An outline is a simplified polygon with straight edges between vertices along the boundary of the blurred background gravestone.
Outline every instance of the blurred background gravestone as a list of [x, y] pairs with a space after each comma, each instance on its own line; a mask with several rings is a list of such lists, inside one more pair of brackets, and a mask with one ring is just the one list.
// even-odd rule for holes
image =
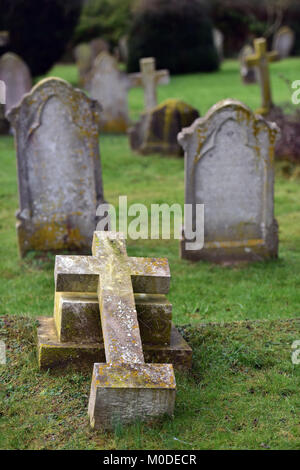
[[218, 53], [219, 60], [220, 64], [224, 59], [224, 38], [223, 34], [219, 29], [215, 28], [213, 30], [213, 34], [214, 44], [216, 49]]
[[129, 130], [129, 134], [131, 149], [141, 154], [145, 155], [153, 153], [157, 153], [166, 155], [183, 156], [183, 151], [177, 140], [177, 136], [181, 129], [189, 126], [199, 117], [199, 113], [196, 109], [180, 100], [172, 99], [168, 99], [159, 105], [153, 108], [149, 111], [143, 113], [139, 121], [132, 126]]
[[246, 61], [246, 58], [254, 54], [254, 48], [249, 45], [245, 45], [240, 52], [239, 56], [240, 68], [240, 73], [242, 81], [245, 85], [250, 84], [257, 83], [257, 73], [256, 68], [248, 65]]
[[89, 92], [91, 97], [99, 102], [102, 107], [102, 111], [100, 119], [100, 127], [103, 132], [124, 133], [127, 129], [129, 124], [128, 105], [128, 91], [130, 87], [130, 81], [129, 76], [125, 73], [120, 71], [118, 64], [115, 58], [106, 52], [102, 52], [96, 59], [89, 76], [86, 87]]
[[100, 114], [100, 106], [79, 90], [74, 88], [62, 79], [50, 78], [40, 81], [17, 107], [12, 108], [8, 114], [8, 118], [14, 129], [17, 152], [20, 209], [17, 215], [18, 220], [17, 229], [20, 253], [22, 257], [28, 250], [47, 251], [60, 251], [65, 250], [89, 252], [93, 234], [96, 224], [96, 208], [103, 199], [102, 179], [99, 153], [98, 134]]
[[286, 26], [282, 26], [275, 34], [273, 40], [273, 50], [277, 51], [281, 59], [282, 59], [286, 58], [290, 56], [294, 46], [295, 40], [295, 34], [291, 28]]
[[4, 81], [6, 85], [6, 95], [5, 112], [8, 112], [11, 108], [19, 103], [23, 97], [25, 93], [29, 92], [32, 86], [32, 81], [29, 68], [25, 63], [20, 57], [13, 53], [7, 53], [0, 57], [0, 80]]
[[[179, 141], [185, 151], [185, 204], [200, 204], [204, 204], [204, 233], [205, 243], [203, 249], [189, 249], [186, 243], [193, 242], [186, 232], [187, 224], [186, 220], [181, 245], [181, 254], [183, 258], [194, 260], [208, 260], [216, 262], [259, 261], [277, 257], [278, 249], [277, 223], [274, 217], [274, 155], [276, 138], [279, 130], [276, 124], [267, 122], [240, 102], [228, 99], [218, 103], [210, 109], [204, 118], [197, 119], [191, 127], [184, 129], [179, 135]], [[190, 230], [197, 228], [196, 212], [194, 209]]]

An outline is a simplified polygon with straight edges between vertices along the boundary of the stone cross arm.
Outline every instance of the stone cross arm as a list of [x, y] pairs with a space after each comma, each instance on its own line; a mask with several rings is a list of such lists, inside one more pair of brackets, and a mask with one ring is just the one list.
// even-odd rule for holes
[[265, 39], [261, 38], [262, 39], [256, 39], [254, 42], [255, 50], [255, 54], [250, 55], [245, 58], [245, 62], [249, 67], [258, 66], [260, 65], [261, 60], [266, 58], [268, 62], [273, 62], [277, 61], [281, 58], [280, 57], [277, 51], [275, 51], [267, 52], [267, 44]]
[[[167, 69], [163, 69], [161, 70], [155, 71], [154, 76], [154, 80], [157, 85], [166, 85], [170, 83], [170, 74], [168, 70]], [[129, 87], [131, 88], [136, 87], [140, 87], [144, 86], [143, 74], [139, 72], [137, 73], [133, 73], [128, 75], [129, 83]]]
[[[56, 289], [57, 292], [88, 292], [97, 293], [99, 277], [103, 265], [103, 261], [100, 256], [93, 252], [94, 256], [80, 256], [64, 255], [56, 256], [54, 273]], [[167, 258], [145, 258], [127, 257], [134, 293], [159, 294], [168, 294], [170, 285], [170, 270]]]

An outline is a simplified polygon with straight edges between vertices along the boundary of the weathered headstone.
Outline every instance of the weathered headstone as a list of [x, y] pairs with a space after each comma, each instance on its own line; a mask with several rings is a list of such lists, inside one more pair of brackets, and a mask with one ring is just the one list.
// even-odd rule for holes
[[[56, 287], [54, 317], [39, 317], [38, 341], [39, 365], [42, 369], [55, 368], [71, 363], [82, 367], [86, 366], [90, 367], [96, 362], [105, 362], [105, 357], [103, 341], [102, 325], [100, 319], [101, 306], [97, 295], [99, 276], [103, 269], [105, 260], [97, 252], [93, 251], [93, 256], [56, 256], [55, 267], [55, 283]], [[141, 258], [126, 258], [132, 279], [135, 302], [146, 362], [162, 363], [171, 363], [178, 368], [189, 368], [191, 364], [191, 357], [192, 351], [172, 324], [172, 306], [165, 296], [169, 289], [170, 279], [170, 273], [167, 259]], [[110, 237], [103, 233], [101, 237]]]
[[96, 209], [99, 203], [103, 201], [102, 180], [99, 152], [98, 135], [100, 108], [98, 104], [90, 99], [82, 92], [61, 79], [51, 78], [41, 81], [26, 95], [18, 106], [11, 109], [7, 116], [14, 129], [17, 152], [20, 209], [17, 215], [18, 221], [17, 228], [21, 257], [29, 250], [47, 251], [74, 250], [88, 252], [96, 223]]
[[272, 100], [271, 86], [270, 82], [269, 67], [269, 63], [279, 60], [279, 54], [275, 51], [267, 53], [267, 43], [266, 39], [262, 38], [254, 39], [255, 53], [256, 54], [248, 56], [245, 60], [246, 64], [251, 67], [256, 67], [259, 78], [260, 85], [261, 89], [262, 101], [262, 106], [256, 111], [258, 114], [267, 115], [270, 111], [273, 105]]
[[199, 113], [196, 109], [180, 100], [173, 99], [169, 99], [147, 112], [143, 113], [140, 119], [133, 127], [129, 129], [129, 135], [131, 148], [139, 153], [144, 155], [154, 153], [158, 153], [168, 155], [182, 156], [183, 152], [181, 147], [178, 143], [177, 136], [181, 129], [189, 126], [199, 117]]
[[101, 38], [96, 38], [90, 41], [90, 45], [92, 56], [92, 63], [93, 63], [100, 53], [105, 52], [109, 53], [109, 48], [110, 50], [109, 44], [108, 42]]
[[125, 73], [120, 71], [116, 59], [106, 52], [102, 52], [95, 61], [91, 71], [89, 80], [86, 86], [92, 98], [97, 100], [102, 105], [102, 110], [100, 123], [102, 132], [108, 132], [125, 133], [129, 125], [128, 106], [128, 91], [131, 86], [129, 76]]
[[9, 31], [0, 31], [0, 47], [6, 46], [9, 42]]
[[140, 67], [141, 71], [140, 73], [130, 74], [131, 86], [142, 86], [144, 90], [144, 94], [145, 110], [147, 111], [153, 108], [157, 105], [157, 98], [156, 89], [157, 85], [164, 84], [169, 84], [170, 78], [168, 70], [156, 70], [155, 62], [155, 58], [151, 57], [149, 58], [144, 58], [140, 59]]
[[6, 95], [5, 112], [8, 112], [11, 108], [19, 103], [23, 97], [25, 93], [29, 92], [32, 86], [32, 82], [30, 73], [29, 69], [25, 63], [20, 57], [13, 53], [7, 53], [0, 57], [0, 80], [4, 81], [6, 85]]
[[257, 77], [256, 68], [254, 67], [248, 66], [248, 65], [245, 59], [250, 56], [254, 54], [254, 49], [249, 45], [245, 45], [240, 52], [239, 56], [240, 66], [240, 73], [242, 81], [244, 84], [248, 84], [257, 83]]
[[[130, 125], [128, 106], [128, 92], [130, 88], [137, 86], [144, 86], [146, 109], [151, 109], [156, 100], [156, 84], [161, 83], [167, 83], [169, 75], [167, 71], [148, 71], [148, 59], [142, 59], [142, 73], [132, 74], [128, 75], [120, 70], [116, 58], [111, 55], [107, 52], [103, 52], [95, 59], [92, 69], [89, 74], [89, 78], [86, 82], [86, 87], [92, 98], [97, 100], [101, 105], [103, 111], [101, 115], [101, 131], [111, 133], [125, 133]], [[154, 63], [151, 58], [151, 68]]]
[[[277, 257], [278, 245], [277, 223], [274, 217], [274, 147], [279, 130], [276, 124], [267, 122], [240, 102], [228, 99], [216, 104], [205, 117], [196, 120], [192, 126], [183, 130], [177, 138], [185, 151], [185, 204], [191, 204], [194, 210], [192, 223], [185, 221], [181, 250], [181, 257], [192, 260], [207, 260], [216, 262], [257, 261]], [[189, 232], [196, 227], [196, 204], [204, 204], [204, 235], [205, 241], [203, 249], [193, 249], [193, 246], [187, 246], [186, 228], [189, 223]]]
[[90, 420], [92, 427], [110, 428], [116, 418], [123, 423], [132, 421], [138, 417], [145, 418], [173, 412], [175, 396], [175, 380], [172, 366], [165, 363], [184, 364], [190, 366], [191, 350], [183, 341], [184, 347], [174, 344], [174, 336], [171, 332], [171, 306], [164, 296], [169, 291], [170, 277], [167, 259], [133, 258], [127, 257], [125, 240], [122, 235], [112, 232], [95, 232], [91, 257], [83, 256], [57, 256], [55, 266], [56, 297], [55, 302], [54, 320], [41, 317], [38, 332], [39, 365], [43, 368], [53, 367], [76, 361], [79, 365], [95, 363], [93, 374], [89, 407]]
[[9, 124], [6, 118], [5, 117], [5, 112], [6, 92], [6, 86], [5, 82], [0, 80], [0, 134], [7, 134], [9, 130]]
[[74, 55], [77, 65], [79, 77], [79, 85], [84, 88], [86, 88], [93, 65], [96, 59], [101, 52], [109, 52], [109, 45], [104, 39], [98, 38], [94, 39], [88, 43], [81, 43], [76, 46], [74, 50]]
[[281, 59], [289, 57], [292, 51], [295, 41], [295, 34], [291, 28], [286, 26], [282, 26], [275, 34], [273, 40], [273, 50], [277, 51]]
[[81, 43], [76, 46], [74, 50], [74, 56], [76, 61], [78, 72], [78, 82], [80, 86], [84, 87], [88, 78], [89, 73], [91, 69], [93, 61], [91, 47], [89, 43]]
[[218, 29], [217, 28], [213, 28], [213, 36], [214, 44], [218, 54], [219, 60], [221, 63], [224, 59], [224, 36], [222, 32]]

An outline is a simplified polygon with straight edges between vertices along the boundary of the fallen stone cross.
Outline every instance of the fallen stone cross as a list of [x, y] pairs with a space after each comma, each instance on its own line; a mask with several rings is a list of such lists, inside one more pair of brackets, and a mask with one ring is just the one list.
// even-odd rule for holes
[[54, 319], [43, 317], [39, 319], [38, 340], [39, 364], [41, 368], [51, 368], [70, 363], [94, 365], [89, 408], [91, 427], [111, 427], [113, 421], [119, 419], [123, 422], [128, 422], [137, 417], [155, 416], [167, 413], [172, 415], [175, 397], [175, 381], [172, 364], [176, 367], [190, 367], [192, 351], [171, 323], [172, 307], [165, 297], [170, 285], [170, 273], [167, 259], [137, 258], [127, 256], [125, 241], [121, 234], [110, 232], [94, 232], [92, 251], [93, 256], [57, 256], [55, 266], [56, 293], [55, 298]]
[[[133, 288], [131, 279], [132, 271], [139, 272], [142, 277], [146, 275], [148, 267], [146, 262], [135, 261], [133, 270], [126, 253], [125, 241], [119, 235], [115, 238], [104, 233], [99, 233], [94, 236], [93, 247], [93, 254], [101, 259], [102, 268], [98, 283], [98, 296], [100, 308], [106, 359], [106, 364], [95, 364], [94, 368], [89, 405], [90, 426], [98, 428], [102, 426], [109, 427], [114, 419], [127, 422], [146, 415], [154, 416], [173, 413], [175, 398], [175, 378], [172, 365], [168, 364], [146, 364], [144, 357], [134, 298]], [[161, 289], [157, 281], [160, 277], [158, 272], [154, 270], [151, 289], [155, 291], [166, 291], [166, 283], [162, 282]], [[161, 260], [164, 265], [166, 260]]]

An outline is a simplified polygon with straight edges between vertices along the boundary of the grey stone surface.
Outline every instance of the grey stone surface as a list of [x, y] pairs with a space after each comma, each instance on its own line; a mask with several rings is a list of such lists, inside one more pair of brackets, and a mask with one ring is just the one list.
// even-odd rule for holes
[[8, 112], [11, 108], [19, 103], [23, 97], [25, 93], [29, 92], [32, 86], [32, 81], [29, 68], [21, 58], [17, 55], [13, 53], [7, 53], [2, 55], [0, 59], [0, 80], [4, 81], [6, 85], [6, 95], [5, 112]]
[[[62, 367], [66, 364], [75, 364], [82, 369], [95, 363], [102, 363], [106, 360], [117, 363], [131, 359], [135, 363], [173, 364], [175, 368], [186, 369], [191, 367], [192, 350], [172, 324], [172, 306], [164, 294], [169, 292], [170, 271], [167, 258], [132, 258], [127, 256], [124, 237], [114, 232], [94, 232], [93, 256], [78, 256], [70, 255], [56, 256], [55, 267], [55, 285], [56, 289], [53, 318], [39, 318], [38, 339], [38, 355], [40, 368], [45, 369]], [[138, 384], [148, 386], [142, 381], [146, 378], [141, 367], [142, 379]], [[132, 377], [131, 385], [135, 384], [136, 377]]]
[[295, 42], [295, 35], [294, 31], [290, 28], [286, 26], [282, 26], [275, 34], [273, 40], [273, 50], [276, 50], [279, 54], [280, 58], [286, 58], [290, 56]]
[[80, 86], [84, 87], [88, 78], [88, 76], [91, 70], [93, 61], [93, 56], [91, 46], [89, 43], [80, 43], [75, 47], [74, 51], [74, 55], [77, 66], [78, 72], [78, 82]]
[[92, 56], [92, 63], [93, 63], [100, 53], [105, 52], [109, 53], [109, 48], [110, 50], [109, 44], [108, 42], [101, 38], [96, 38], [92, 40], [89, 42], [91, 50]]
[[248, 84], [257, 83], [258, 80], [256, 68], [248, 65], [245, 59], [249, 56], [253, 55], [254, 51], [253, 47], [249, 45], [245, 45], [240, 52], [239, 56], [240, 66], [240, 74], [242, 81], [244, 84]]
[[[267, 122], [260, 116], [255, 115], [252, 111], [240, 102], [232, 100], [224, 100], [210, 109], [206, 116], [195, 121], [190, 128], [183, 129], [178, 138], [185, 152], [185, 204], [204, 204], [205, 219], [204, 224], [205, 244], [202, 250], [186, 250], [185, 238], [181, 242], [181, 253], [184, 258], [195, 260], [206, 259], [216, 261], [260, 260], [277, 256], [277, 247], [278, 243], [277, 224], [274, 218], [274, 147], [279, 130], [276, 124]], [[195, 227], [195, 218], [192, 223]]]
[[129, 75], [131, 82], [131, 86], [142, 86], [144, 90], [144, 96], [145, 110], [148, 111], [157, 106], [157, 85], [165, 85], [169, 84], [170, 79], [169, 70], [156, 70], [156, 63], [155, 58], [151, 57], [140, 59], [140, 68], [141, 72]]
[[128, 91], [130, 87], [130, 81], [126, 73], [120, 71], [116, 59], [107, 52], [102, 52], [96, 59], [90, 74], [86, 87], [89, 92], [91, 97], [96, 100], [101, 104], [103, 110], [100, 122], [102, 131], [106, 132], [125, 133], [129, 125], [128, 106]]
[[215, 47], [218, 53], [219, 61], [222, 62], [224, 58], [224, 37], [223, 32], [216, 28], [213, 28], [213, 38]]
[[138, 419], [145, 421], [146, 420], [161, 416], [168, 415], [172, 416], [174, 411], [176, 391], [176, 386], [174, 374], [172, 366], [167, 364], [124, 364], [120, 365], [102, 364], [95, 364], [94, 366], [88, 412], [89, 412], [91, 428], [112, 430], [118, 424], [128, 424]]
[[92, 252], [94, 257], [98, 259], [100, 273], [97, 291], [98, 295], [105, 352], [106, 364], [97, 364], [94, 368], [89, 405], [90, 426], [98, 428], [111, 428], [113, 424], [113, 419], [117, 417], [123, 424], [139, 417], [163, 415], [167, 413], [172, 414], [175, 400], [175, 378], [172, 365], [164, 364], [145, 364], [142, 343], [135, 304], [134, 291], [131, 275], [131, 264], [128, 260], [125, 240], [122, 234], [111, 232], [94, 232]]
[[29, 250], [56, 251], [67, 250], [89, 252], [96, 223], [96, 208], [103, 200], [102, 179], [99, 152], [98, 130], [99, 126], [100, 110], [99, 104], [91, 100], [82, 92], [60, 79], [51, 78], [40, 81], [30, 93], [25, 95], [21, 103], [7, 114], [14, 129], [17, 153], [20, 209], [17, 216], [19, 222], [17, 226], [20, 252], [22, 256]]

